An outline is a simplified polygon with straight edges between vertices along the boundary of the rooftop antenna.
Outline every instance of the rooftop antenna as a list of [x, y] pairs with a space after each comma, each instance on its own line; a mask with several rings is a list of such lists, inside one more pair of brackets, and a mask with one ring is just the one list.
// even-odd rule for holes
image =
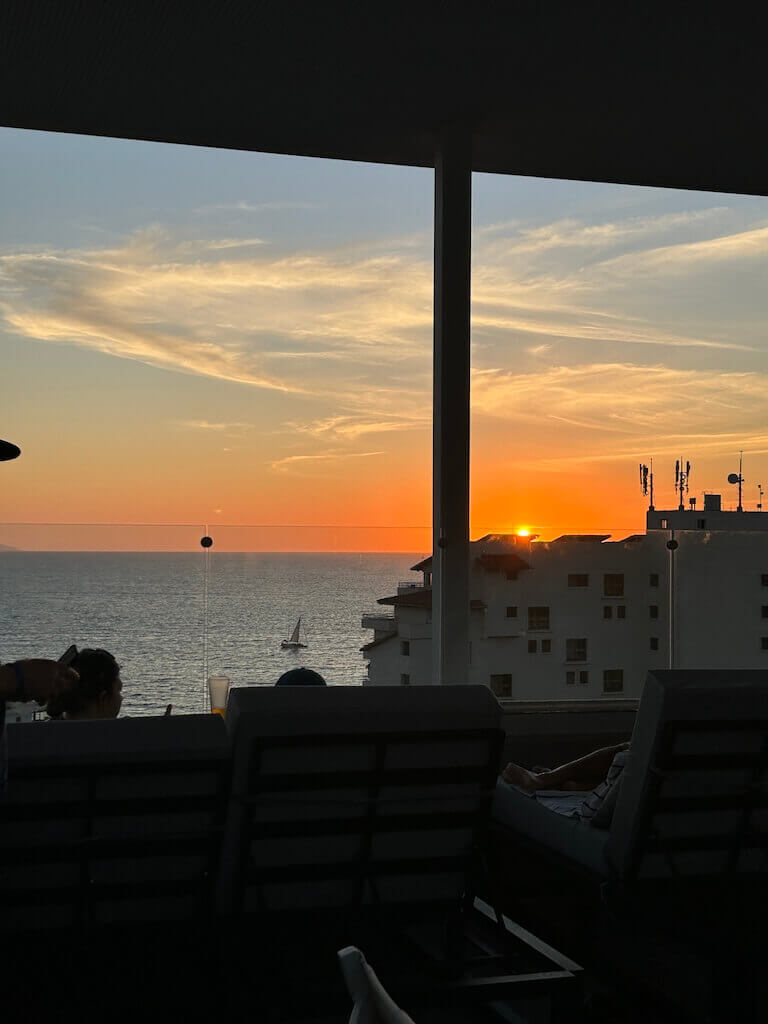
[[760, 499], [757, 505], [757, 510], [761, 512], [763, 507], [762, 500], [764, 492], [763, 489], [762, 484], [758, 484], [759, 498]]
[[675, 478], [675, 488], [679, 493], [679, 504], [678, 511], [685, 511], [684, 500], [684, 494], [688, 495], [689, 481], [691, 470], [691, 465], [690, 461], [685, 461], [685, 463], [682, 458], [676, 461]]
[[[744, 482], [742, 473], [743, 457], [743, 451], [740, 451], [739, 470], [738, 474], [734, 473], [728, 474], [728, 482], [732, 484], [738, 484], [738, 501], [737, 512], [743, 512], [742, 499], [742, 487]], [[761, 489], [761, 499], [762, 497], [762, 487]]]
[[644, 464], [639, 464], [640, 480], [641, 488], [643, 495], [648, 495], [650, 490], [650, 496], [649, 511], [653, 511], [654, 507], [653, 486], [654, 488], [653, 477], [653, 464], [651, 458], [650, 463], [650, 472], [648, 466]]

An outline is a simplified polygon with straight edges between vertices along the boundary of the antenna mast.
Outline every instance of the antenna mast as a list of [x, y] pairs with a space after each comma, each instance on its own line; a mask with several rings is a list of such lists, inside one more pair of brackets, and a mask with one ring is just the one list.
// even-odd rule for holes
[[640, 481], [641, 490], [643, 495], [649, 495], [649, 481], [650, 483], [650, 498], [649, 511], [654, 511], [653, 486], [653, 477], [652, 458], [650, 461], [650, 473], [648, 465], [642, 464], [639, 465]]
[[[728, 482], [732, 484], [738, 484], [738, 501], [737, 512], [743, 512], [742, 498], [743, 476], [742, 470], [743, 466], [743, 451], [740, 451], [739, 472], [738, 474], [732, 473], [728, 475]], [[759, 485], [760, 489], [761, 503], [757, 508], [761, 508], [762, 504], [762, 485]]]
[[687, 494], [689, 489], [689, 480], [691, 472], [691, 463], [680, 458], [676, 461], [675, 476], [675, 488], [679, 493], [679, 504], [678, 511], [685, 511], [684, 498], [684, 494]]
[[760, 499], [757, 505], [757, 510], [762, 512], [763, 506], [762, 500], [764, 492], [762, 484], [758, 484], [759, 498]]

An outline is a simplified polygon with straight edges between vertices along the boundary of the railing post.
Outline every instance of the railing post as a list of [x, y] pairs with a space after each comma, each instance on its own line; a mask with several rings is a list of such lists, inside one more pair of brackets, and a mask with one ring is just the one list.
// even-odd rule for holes
[[432, 601], [432, 682], [436, 684], [460, 684], [469, 682], [469, 484], [471, 207], [471, 143], [469, 135], [458, 130], [446, 134], [436, 155], [435, 178], [434, 277], [433, 450], [433, 574]]

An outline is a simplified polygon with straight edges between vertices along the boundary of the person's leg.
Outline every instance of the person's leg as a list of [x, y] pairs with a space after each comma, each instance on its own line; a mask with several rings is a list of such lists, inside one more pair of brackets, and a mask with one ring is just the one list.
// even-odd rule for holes
[[592, 788], [604, 780], [616, 753], [629, 748], [629, 742], [593, 751], [581, 758], [549, 771], [535, 773], [512, 763], [508, 764], [502, 775], [503, 779], [528, 791], [545, 789], [586, 790]]

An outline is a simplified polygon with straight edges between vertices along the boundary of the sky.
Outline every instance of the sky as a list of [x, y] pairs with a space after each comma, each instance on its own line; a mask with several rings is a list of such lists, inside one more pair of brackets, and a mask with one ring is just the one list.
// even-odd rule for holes
[[[47, 525], [0, 526], [0, 543], [20, 547], [188, 549], [206, 523], [219, 550], [429, 550], [430, 546], [433, 173], [425, 170], [0, 129], [0, 435], [22, 446], [22, 458], [2, 466], [0, 522]], [[674, 506], [674, 462], [679, 455], [693, 462], [690, 496], [721, 491], [727, 508], [736, 500], [726, 480], [744, 449], [745, 506], [754, 509], [763, 472], [768, 485], [768, 345], [764, 337], [768, 199], [478, 174], [473, 179], [471, 535], [526, 527], [546, 538], [565, 532], [631, 533], [643, 529], [646, 500], [638, 487], [638, 463], [654, 459], [657, 508]]]

